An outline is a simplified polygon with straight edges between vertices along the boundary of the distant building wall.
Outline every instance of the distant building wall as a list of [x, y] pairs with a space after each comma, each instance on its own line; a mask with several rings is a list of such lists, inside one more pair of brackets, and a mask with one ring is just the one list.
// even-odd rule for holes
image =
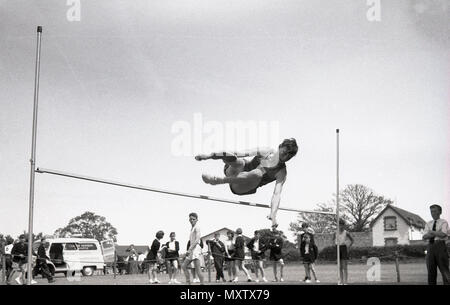
[[[373, 242], [372, 237], [372, 232], [350, 232], [351, 236], [353, 237], [354, 241], [353, 247], [368, 247], [372, 246]], [[319, 251], [326, 247], [332, 246], [336, 245], [333, 239], [333, 233], [318, 233], [314, 235], [314, 239]]]
[[[216, 233], [219, 233], [220, 235], [219, 240], [225, 243], [228, 239], [227, 233], [229, 229], [227, 228], [222, 228], [222, 229], [212, 232], [202, 237], [201, 238], [204, 244], [203, 250], [201, 251], [205, 253], [208, 252], [208, 246], [206, 245], [206, 241], [211, 240], [213, 239]], [[250, 238], [244, 235], [241, 236], [243, 236], [246, 243], [250, 240]], [[246, 247], [244, 247], [244, 249], [245, 253], [249, 253], [251, 251]], [[236, 233], [234, 236], [234, 241], [236, 237]]]
[[[386, 209], [383, 215], [380, 216], [372, 226], [373, 238], [373, 246], [386, 246], [386, 239], [397, 239], [397, 244], [402, 245], [409, 244], [410, 227], [394, 210], [390, 209]], [[396, 221], [396, 229], [392, 230], [385, 230], [384, 221], [384, 217], [395, 217]]]

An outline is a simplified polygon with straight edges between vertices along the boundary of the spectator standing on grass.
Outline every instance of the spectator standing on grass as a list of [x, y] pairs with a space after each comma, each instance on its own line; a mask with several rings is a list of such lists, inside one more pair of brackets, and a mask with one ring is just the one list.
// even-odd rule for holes
[[273, 268], [274, 278], [273, 282], [277, 282], [278, 281], [277, 272], [277, 267], [279, 263], [280, 267], [280, 282], [284, 282], [283, 276], [284, 262], [282, 256], [283, 239], [282, 236], [281, 231], [276, 230], [274, 227], [273, 232], [273, 236], [270, 240], [269, 244], [270, 254], [270, 259], [273, 263]]
[[339, 234], [337, 237], [335, 232], [333, 239], [335, 240], [336, 246], [339, 240], [340, 267], [340, 276], [339, 285], [347, 285], [348, 281], [348, 258], [349, 260], [348, 249], [354, 244], [354, 240], [350, 234], [345, 230], [346, 223], [344, 219], [339, 219]]
[[244, 238], [242, 235], [242, 229], [238, 228], [236, 231], [235, 248], [235, 252], [233, 257], [234, 259], [234, 267], [235, 269], [234, 273], [235, 277], [233, 281], [234, 282], [238, 282], [237, 269], [238, 268], [243, 271], [247, 278], [247, 282], [251, 282], [252, 280], [250, 274], [250, 273], [246, 268], [244, 263], [245, 257], [245, 243]]
[[310, 234], [303, 234], [303, 239], [300, 245], [300, 250], [305, 270], [305, 277], [304, 282], [311, 283], [312, 278], [311, 275], [312, 274], [316, 283], [320, 282], [317, 277], [314, 266], [314, 263], [318, 256], [318, 249], [317, 247], [311, 238]]
[[216, 232], [214, 235], [214, 239], [206, 241], [208, 245], [209, 243], [211, 254], [213, 257], [214, 261], [214, 265], [216, 272], [216, 282], [220, 282], [221, 279], [224, 282], [226, 282], [223, 271], [224, 259], [225, 251], [225, 247], [224, 243], [220, 240], [220, 233]]
[[266, 247], [265, 243], [261, 240], [260, 235], [261, 235], [259, 231], [255, 231], [254, 233], [254, 237], [251, 239], [247, 245], [251, 252], [251, 255], [255, 270], [256, 282], [259, 282], [259, 272], [261, 273], [261, 277], [264, 282], [267, 282], [267, 279], [265, 277], [263, 262], [265, 255]]
[[147, 259], [149, 268], [148, 271], [149, 283], [153, 284], [157, 284], [161, 282], [157, 279], [158, 263], [158, 254], [161, 249], [161, 245], [160, 241], [164, 236], [164, 232], [162, 231], [158, 231], [147, 255]]
[[430, 206], [430, 212], [433, 219], [426, 224], [424, 231], [423, 239], [428, 241], [426, 260], [428, 275], [428, 285], [437, 285], [437, 269], [439, 268], [442, 276], [444, 285], [449, 285], [450, 278], [449, 265], [449, 259], [446, 241], [448, 240], [449, 230], [448, 222], [440, 217], [442, 213], [442, 207], [435, 204]]
[[134, 246], [132, 243], [126, 251], [127, 252], [129, 252], [128, 259], [128, 273], [131, 274], [137, 274], [138, 272], [138, 263], [137, 261], [138, 257], [138, 253], [134, 247]]
[[203, 284], [204, 280], [203, 276], [201, 272], [200, 257], [202, 257], [202, 247], [200, 246], [201, 238], [201, 234], [200, 229], [198, 225], [198, 215], [195, 213], [189, 213], [189, 221], [191, 225], [191, 229], [190, 233], [189, 242], [190, 242], [188, 250], [186, 253], [186, 257], [183, 263], [182, 268], [185, 274], [187, 284], [190, 284], [190, 275], [188, 269], [189, 264], [194, 261], [195, 271], [199, 279], [201, 284]]
[[178, 270], [179, 249], [179, 243], [180, 242], [176, 241], [176, 237], [175, 232], [171, 232], [170, 235], [170, 241], [166, 243], [166, 253], [165, 257], [167, 266], [167, 268], [169, 275], [169, 284], [176, 283], [174, 284], [179, 284], [180, 282], [176, 279], [176, 275]]
[[228, 231], [227, 232], [227, 239], [224, 244], [225, 244], [225, 265], [226, 263], [229, 278], [229, 282], [232, 282], [235, 276], [234, 260], [233, 259], [234, 254], [235, 250], [234, 239], [234, 232], [230, 230]]

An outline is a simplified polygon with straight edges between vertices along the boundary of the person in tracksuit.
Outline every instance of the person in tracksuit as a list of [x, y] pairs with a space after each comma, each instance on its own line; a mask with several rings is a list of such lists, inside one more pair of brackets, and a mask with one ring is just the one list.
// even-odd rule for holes
[[225, 246], [223, 242], [219, 239], [220, 237], [220, 233], [215, 233], [214, 238], [214, 239], [207, 241], [207, 244], [209, 244], [211, 253], [213, 257], [214, 261], [214, 264], [216, 272], [216, 282], [220, 282], [221, 278], [223, 282], [227, 282], [224, 276], [223, 270], [225, 251]]

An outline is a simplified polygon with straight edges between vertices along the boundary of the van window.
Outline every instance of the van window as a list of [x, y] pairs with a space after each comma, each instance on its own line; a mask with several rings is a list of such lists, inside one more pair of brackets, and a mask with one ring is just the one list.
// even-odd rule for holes
[[103, 241], [102, 244], [103, 248], [106, 249], [114, 247], [114, 243], [112, 241], [108, 240], [109, 241]]
[[64, 250], [68, 250], [70, 251], [77, 250], [76, 244], [74, 243], [66, 243], [64, 247]]
[[55, 260], [62, 260], [63, 258], [63, 245], [60, 243], [52, 243], [52, 244], [49, 251], [50, 253], [50, 259]]
[[92, 243], [79, 243], [78, 246], [79, 246], [79, 250], [97, 250], [97, 248], [96, 244]]

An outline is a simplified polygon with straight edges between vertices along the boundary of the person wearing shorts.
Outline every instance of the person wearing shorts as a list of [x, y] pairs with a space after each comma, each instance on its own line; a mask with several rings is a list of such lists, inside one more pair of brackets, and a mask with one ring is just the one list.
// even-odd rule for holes
[[176, 238], [175, 232], [171, 232], [170, 235], [170, 241], [166, 243], [166, 264], [169, 275], [169, 284], [177, 284], [181, 283], [176, 279], [176, 274], [178, 269], [179, 249], [179, 242], [175, 240]]
[[12, 271], [9, 276], [7, 283], [10, 284], [12, 279], [17, 272], [20, 275], [16, 277], [15, 280], [19, 285], [25, 284], [25, 280], [26, 280], [25, 276], [27, 261], [27, 253], [28, 253], [27, 249], [26, 238], [24, 234], [19, 236], [19, 242], [15, 243], [11, 251], [12, 261], [13, 262], [12, 267]]
[[190, 279], [190, 275], [188, 271], [188, 265], [194, 261], [195, 271], [202, 285], [204, 282], [204, 278], [201, 272], [200, 257], [202, 257], [202, 249], [200, 245], [201, 240], [201, 236], [200, 229], [198, 225], [198, 215], [195, 213], [189, 213], [189, 221], [191, 224], [191, 228], [189, 240], [190, 244], [189, 243], [189, 248], [186, 253], [186, 257], [182, 265], [182, 268], [185, 274], [187, 284], [191, 283]]
[[[190, 261], [192, 262], [188, 265], [188, 268], [190, 271], [192, 275], [192, 283], [200, 283], [200, 280], [197, 275], [195, 271], [195, 266], [194, 261]], [[200, 263], [200, 267], [202, 270], [205, 266], [205, 263], [203, 255], [200, 255], [199, 258]], [[202, 250], [204, 247], [203, 241], [201, 239], [200, 242], [200, 246]], [[188, 239], [187, 247], [186, 251], [189, 250], [190, 246], [190, 242]]]
[[[287, 177], [286, 163], [298, 153], [298, 145], [294, 138], [284, 139], [277, 149], [263, 148], [257, 148], [239, 152], [218, 152], [206, 154], [202, 154], [195, 156], [196, 161], [210, 160], [221, 160], [225, 163], [224, 172], [224, 176], [220, 177], [206, 174], [201, 175], [204, 182], [213, 185], [224, 184], [228, 184], [232, 193], [236, 195], [247, 195], [256, 193], [258, 188], [271, 183], [275, 182], [274, 190], [271, 200], [271, 212], [267, 217], [272, 223], [272, 227], [278, 227], [276, 216], [280, 204], [282, 189]], [[245, 159], [252, 156], [251, 160]]]
[[[348, 248], [353, 245], [354, 241], [352, 237], [345, 229], [346, 224], [345, 220], [341, 219], [339, 221], [339, 235], [334, 234], [334, 238], [336, 245], [339, 243], [340, 268], [339, 272], [340, 276], [339, 285], [347, 285], [348, 281], [348, 264], [347, 264], [349, 257], [348, 252]], [[349, 240], [351, 242], [348, 244]]]

